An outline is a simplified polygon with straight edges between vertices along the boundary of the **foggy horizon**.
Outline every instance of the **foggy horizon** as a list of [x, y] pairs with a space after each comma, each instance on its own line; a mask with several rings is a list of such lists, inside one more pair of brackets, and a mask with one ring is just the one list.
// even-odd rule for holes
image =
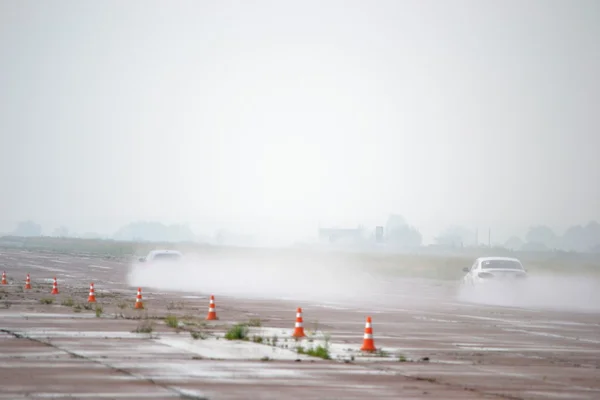
[[420, 231], [426, 244], [448, 226], [458, 225], [497, 237], [523, 236], [530, 226], [544, 224], [560, 235], [570, 226], [600, 220], [600, 166], [597, 160], [600, 125], [600, 45], [600, 2], [575, 2], [457, 1], [303, 2], [300, 6], [287, 2], [139, 2], [3, 1], [0, 5], [0, 174], [0, 232], [11, 232], [19, 221], [31, 220], [42, 225], [45, 233], [64, 225], [72, 231], [111, 234], [127, 223], [142, 220], [173, 224], [188, 223], [196, 234], [210, 234], [219, 229], [268, 236], [301, 238], [315, 235], [319, 226], [384, 226], [389, 214], [399, 214]]

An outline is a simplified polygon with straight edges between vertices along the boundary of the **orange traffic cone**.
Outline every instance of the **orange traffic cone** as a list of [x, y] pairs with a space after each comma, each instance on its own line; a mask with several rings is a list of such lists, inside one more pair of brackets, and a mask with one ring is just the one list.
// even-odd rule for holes
[[206, 320], [218, 320], [218, 318], [216, 312], [216, 307], [214, 299], [214, 295], [211, 295], [210, 298], [208, 316], [207, 314]]
[[59, 292], [57, 285], [57, 280], [55, 276], [54, 279], [53, 286], [51, 294], [55, 295], [60, 293]]
[[361, 348], [361, 351], [367, 351], [369, 352], [376, 351], [376, 349], [374, 345], [373, 333], [371, 323], [371, 317], [367, 317], [365, 326], [363, 344]]
[[94, 289], [94, 282], [90, 283], [90, 290], [88, 299], [88, 303], [95, 303], [96, 301]]
[[297, 337], [297, 338], [301, 337], [305, 337], [303, 326], [302, 310], [301, 308], [297, 308], [295, 327], [292, 337]]
[[141, 288], [138, 288], [138, 290], [136, 298], [135, 309], [142, 309], [144, 308], [142, 300]]
[[25, 289], [32, 289], [30, 279], [30, 275], [28, 274], [27, 273], [25, 285]]
[[6, 285], [8, 284], [6, 276], [6, 272], [3, 272], [2, 275], [2, 279], [1, 283], [2, 285]]

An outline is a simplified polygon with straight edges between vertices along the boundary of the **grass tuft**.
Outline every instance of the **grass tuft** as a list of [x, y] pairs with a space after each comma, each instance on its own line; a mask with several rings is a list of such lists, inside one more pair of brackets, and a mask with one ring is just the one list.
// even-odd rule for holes
[[254, 337], [253, 335], [252, 341], [255, 343], [263, 343], [264, 339], [262, 336], [259, 336], [255, 335]]
[[43, 304], [53, 304], [54, 300], [53, 298], [42, 298], [41, 300], [40, 298], [40, 303]]
[[237, 324], [233, 326], [226, 332], [225, 337], [228, 340], [243, 340], [247, 339], [248, 333], [248, 327], [244, 324]]
[[168, 315], [165, 319], [166, 324], [170, 327], [173, 328], [178, 328], [179, 326], [179, 322], [176, 316], [174, 315]]
[[96, 304], [95, 309], [95, 314], [97, 318], [100, 318], [103, 312], [103, 308], [100, 304]]
[[298, 354], [303, 354], [328, 360], [331, 359], [331, 355], [330, 355], [328, 347], [320, 345], [319, 345], [315, 348], [313, 347], [306, 349], [299, 345], [296, 349]]

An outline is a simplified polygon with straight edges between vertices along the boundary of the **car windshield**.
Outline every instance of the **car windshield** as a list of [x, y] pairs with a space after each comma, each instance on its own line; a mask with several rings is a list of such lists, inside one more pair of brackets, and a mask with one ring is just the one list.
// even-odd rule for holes
[[481, 263], [483, 269], [509, 269], [524, 270], [520, 262], [512, 260], [486, 260]]
[[177, 253], [158, 253], [154, 255], [153, 259], [156, 260], [179, 260], [181, 257], [181, 255]]

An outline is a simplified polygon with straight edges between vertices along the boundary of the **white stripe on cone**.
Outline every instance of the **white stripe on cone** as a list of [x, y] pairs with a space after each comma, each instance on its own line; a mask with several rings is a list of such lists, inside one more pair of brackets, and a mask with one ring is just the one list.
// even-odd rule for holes
[[374, 335], [365, 333], [364, 335], [364, 339], [371, 339], [374, 337], [372, 336]]

